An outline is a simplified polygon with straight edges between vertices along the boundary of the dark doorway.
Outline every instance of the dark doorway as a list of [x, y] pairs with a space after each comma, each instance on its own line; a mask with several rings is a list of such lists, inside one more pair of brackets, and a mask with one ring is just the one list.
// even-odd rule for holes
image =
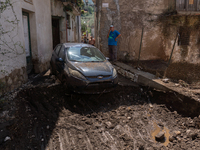
[[57, 44], [60, 44], [60, 30], [59, 25], [60, 27], [59, 21], [61, 21], [57, 18], [52, 18], [52, 25], [53, 39], [53, 50]]
[[30, 37], [31, 39], [30, 32], [30, 24], [29, 17], [29, 13], [25, 12], [22, 12], [23, 17], [23, 21], [24, 35], [25, 44], [26, 60], [27, 65], [26, 69], [27, 67], [27, 72], [28, 74], [31, 73], [31, 72], [33, 68], [32, 58], [31, 47], [31, 42]]

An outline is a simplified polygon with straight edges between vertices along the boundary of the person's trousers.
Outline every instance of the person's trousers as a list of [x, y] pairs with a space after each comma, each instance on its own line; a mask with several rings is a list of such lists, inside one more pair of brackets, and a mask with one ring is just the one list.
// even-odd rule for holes
[[110, 61], [116, 61], [117, 59], [117, 46], [113, 45], [108, 45], [110, 57]]

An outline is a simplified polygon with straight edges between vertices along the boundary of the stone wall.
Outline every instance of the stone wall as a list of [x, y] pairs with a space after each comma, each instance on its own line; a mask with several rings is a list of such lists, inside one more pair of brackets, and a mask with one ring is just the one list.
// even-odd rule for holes
[[27, 82], [28, 78], [27, 77], [26, 69], [27, 68], [23, 67], [19, 69], [16, 69], [11, 73], [8, 75], [0, 79], [0, 96], [5, 93], [9, 91], [11, 91], [15, 89], [16, 88], [20, 87], [23, 83]]

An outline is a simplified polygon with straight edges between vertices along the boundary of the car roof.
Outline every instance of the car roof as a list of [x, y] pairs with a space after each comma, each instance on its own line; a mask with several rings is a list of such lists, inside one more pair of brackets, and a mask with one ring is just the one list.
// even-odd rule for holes
[[95, 47], [91, 45], [90, 44], [80, 43], [64, 43], [62, 44], [66, 47]]

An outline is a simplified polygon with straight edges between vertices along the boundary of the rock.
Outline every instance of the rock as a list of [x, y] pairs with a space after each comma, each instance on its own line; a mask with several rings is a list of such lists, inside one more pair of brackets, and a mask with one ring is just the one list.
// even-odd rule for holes
[[163, 140], [165, 136], [164, 137], [165, 133], [166, 132], [160, 131], [155, 137], [157, 141], [159, 141]]
[[4, 143], [5, 142], [9, 140], [10, 140], [12, 139], [8, 136], [4, 139]]
[[110, 129], [114, 128], [114, 127], [111, 122], [105, 122], [107, 128]]
[[175, 135], [177, 136], [181, 134], [181, 132], [179, 131], [174, 131]]
[[127, 119], [131, 120], [131, 117], [127, 117]]
[[177, 137], [177, 141], [180, 142], [181, 142], [181, 138]]
[[193, 132], [189, 134], [189, 137], [193, 139], [191, 140], [195, 140], [198, 136], [198, 133], [194, 132]]
[[172, 142], [177, 139], [172, 135], [169, 137], [169, 141]]
[[191, 131], [192, 130], [187, 130], [186, 132], [188, 135]]
[[180, 85], [176, 83], [175, 86], [178, 87]]
[[161, 80], [165, 83], [169, 83], [169, 79], [166, 78]]
[[153, 106], [150, 102], [149, 107], [152, 108], [153, 108]]

